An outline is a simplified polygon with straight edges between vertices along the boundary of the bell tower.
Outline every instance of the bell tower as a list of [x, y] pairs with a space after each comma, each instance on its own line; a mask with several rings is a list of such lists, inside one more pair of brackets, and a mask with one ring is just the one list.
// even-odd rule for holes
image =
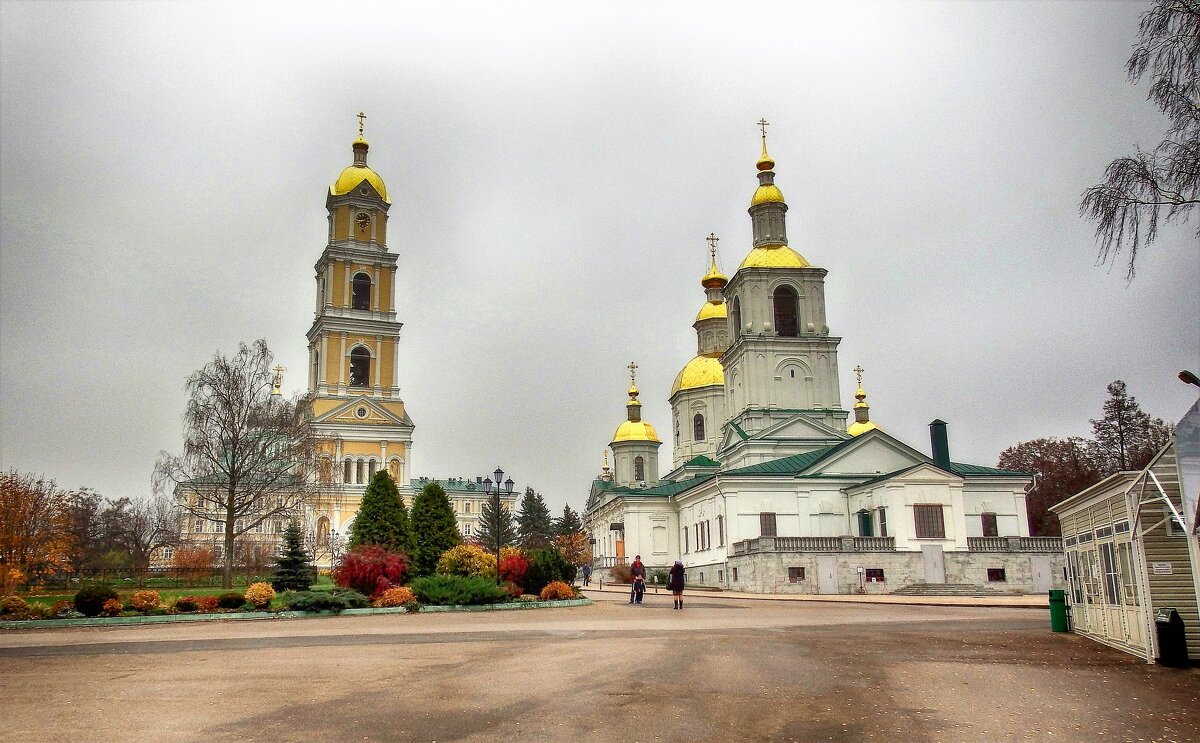
[[403, 491], [410, 468], [413, 425], [400, 396], [397, 365], [401, 324], [397, 319], [395, 302], [397, 255], [388, 249], [387, 232], [390, 203], [384, 180], [367, 165], [368, 144], [363, 135], [365, 114], [359, 114], [358, 136], [352, 143], [352, 159], [327, 192], [328, 229], [326, 245], [315, 265], [315, 316], [307, 335], [309, 350], [309, 388], [314, 427], [322, 438], [323, 456], [320, 476], [335, 498], [328, 505], [333, 528], [345, 535], [344, 526], [357, 511], [357, 502], [374, 472], [386, 467]]

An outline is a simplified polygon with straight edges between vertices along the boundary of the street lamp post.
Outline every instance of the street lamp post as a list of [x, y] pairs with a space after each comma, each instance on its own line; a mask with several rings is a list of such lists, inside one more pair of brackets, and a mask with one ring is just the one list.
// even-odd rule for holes
[[515, 482], [510, 478], [503, 480], [505, 474], [501, 468], [497, 467], [493, 474], [496, 481], [486, 477], [483, 482], [485, 493], [490, 496], [494, 495], [492, 521], [493, 536], [495, 540], [496, 578], [497, 586], [501, 583], [500, 571], [499, 567], [502, 537], [501, 532], [502, 524], [500, 511], [502, 507], [501, 496], [502, 487], [506, 495], [511, 495]]

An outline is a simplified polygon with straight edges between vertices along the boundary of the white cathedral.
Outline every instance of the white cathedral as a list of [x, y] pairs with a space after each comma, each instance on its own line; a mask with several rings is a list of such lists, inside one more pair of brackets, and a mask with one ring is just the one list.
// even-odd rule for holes
[[757, 186], [749, 206], [754, 242], [731, 279], [719, 272], [714, 245], [709, 269], [701, 281], [707, 298], [696, 317], [697, 353], [676, 376], [670, 392], [673, 470], [659, 480], [658, 450], [662, 443], [653, 425], [643, 420], [633, 363], [626, 416], [609, 443], [614, 460], [592, 484], [585, 515], [597, 569], [630, 562], [638, 554], [651, 570], [683, 560], [689, 584], [755, 592], [878, 593], [895, 591], [1040, 592], [1061, 584], [1061, 539], [1030, 537], [1024, 492], [1031, 483], [1029, 474], [951, 461], [945, 422], [931, 422], [931, 456], [895, 438], [871, 421], [859, 367], [853, 422], [840, 400], [836, 338], [827, 324], [824, 290], [826, 272], [788, 246], [785, 197], [775, 183], [774, 161], [768, 156], [764, 131]]

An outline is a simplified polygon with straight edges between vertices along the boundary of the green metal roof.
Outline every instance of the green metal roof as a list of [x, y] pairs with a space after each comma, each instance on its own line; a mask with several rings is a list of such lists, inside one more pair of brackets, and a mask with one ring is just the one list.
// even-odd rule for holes
[[1023, 472], [982, 466], [969, 464], [950, 462], [949, 471], [964, 477], [981, 476], [998, 476], [1021, 477], [1028, 478], [1032, 474]]
[[729, 475], [779, 475], [794, 476], [807, 469], [835, 451], [854, 440], [853, 438], [838, 444], [797, 455], [730, 470], [723, 474]]
[[699, 455], [684, 463], [683, 467], [719, 467], [720, 463], [704, 455]]
[[672, 496], [686, 491], [712, 479], [715, 475], [700, 475], [693, 478], [675, 482], [665, 483], [650, 488], [637, 488], [621, 487], [613, 489], [609, 492], [619, 495], [650, 496]]

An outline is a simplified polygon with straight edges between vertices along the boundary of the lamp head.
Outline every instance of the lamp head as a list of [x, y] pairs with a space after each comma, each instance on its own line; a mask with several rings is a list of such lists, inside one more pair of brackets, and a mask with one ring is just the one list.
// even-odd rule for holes
[[1178, 373], [1178, 377], [1182, 382], [1200, 387], [1200, 378], [1194, 373], [1187, 370], [1183, 370]]
[[485, 493], [490, 495], [494, 484], [491, 478], [485, 478], [483, 482]]
[[495, 482], [499, 485], [502, 481], [504, 477], [504, 473], [501, 468], [497, 467], [493, 474], [495, 478]]
[[513, 493], [514, 483], [510, 476], [504, 483], [507, 495]]

